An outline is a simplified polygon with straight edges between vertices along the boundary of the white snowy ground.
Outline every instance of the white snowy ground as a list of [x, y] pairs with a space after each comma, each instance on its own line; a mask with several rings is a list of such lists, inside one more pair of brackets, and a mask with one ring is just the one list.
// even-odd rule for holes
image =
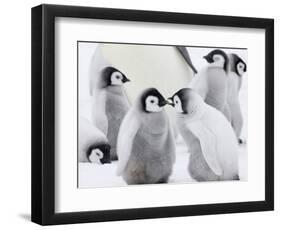
[[[111, 164], [107, 164], [101, 165], [89, 163], [79, 163], [78, 168], [78, 182], [79, 188], [111, 187], [123, 186], [127, 185], [124, 180], [120, 177], [116, 175], [117, 162], [112, 162]], [[173, 172], [169, 179], [169, 183], [195, 183], [188, 173], [187, 168], [188, 163], [189, 159], [189, 155], [188, 150], [184, 143], [178, 138], [177, 142], [176, 151], [176, 161], [174, 165]], [[243, 83], [240, 92], [240, 101], [244, 120], [244, 124], [242, 132], [242, 137], [247, 140], [247, 123], [248, 116], [247, 110], [248, 106], [247, 89], [247, 73], [243, 77]], [[247, 168], [248, 163], [247, 158], [247, 144], [239, 147], [239, 173], [240, 179], [244, 181], [247, 180]], [[199, 68], [204, 62], [201, 57], [213, 49], [208, 49], [188, 48], [191, 58], [194, 64]], [[90, 102], [89, 98], [82, 98], [84, 99], [79, 101], [79, 113], [88, 118], [90, 117]], [[225, 50], [228, 52], [234, 52], [242, 56], [247, 63], [246, 51], [232, 50]], [[87, 89], [84, 89], [84, 93]]]
[[[117, 161], [110, 164], [99, 165], [88, 163], [79, 163], [79, 188], [109, 187], [121, 186], [125, 186], [127, 185], [124, 180], [120, 177], [116, 175]], [[187, 168], [188, 163], [189, 159], [189, 154], [186, 148], [183, 143], [177, 145], [177, 149], [176, 160], [174, 167], [173, 172], [169, 179], [169, 183], [189, 183], [194, 181], [188, 173]], [[242, 146], [244, 147], [240, 147], [239, 157], [240, 157], [239, 161], [240, 173], [241, 180], [246, 180], [247, 176], [247, 159], [246, 146]]]

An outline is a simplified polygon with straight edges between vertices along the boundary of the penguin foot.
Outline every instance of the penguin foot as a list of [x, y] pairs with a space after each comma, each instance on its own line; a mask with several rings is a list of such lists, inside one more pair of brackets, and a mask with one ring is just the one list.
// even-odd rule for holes
[[168, 177], [163, 177], [165, 178], [161, 178], [157, 183], [167, 183], [168, 181]]
[[239, 138], [238, 141], [239, 145], [246, 145], [246, 140], [242, 138]]
[[235, 180], [240, 180], [240, 179], [239, 175], [237, 175], [232, 179]]

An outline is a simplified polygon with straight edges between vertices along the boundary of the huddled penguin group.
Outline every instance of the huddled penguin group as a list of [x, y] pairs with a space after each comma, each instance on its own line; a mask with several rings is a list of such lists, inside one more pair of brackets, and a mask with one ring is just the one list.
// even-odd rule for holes
[[[243, 119], [239, 101], [239, 91], [241, 87], [243, 74], [247, 71], [247, 65], [239, 56], [233, 53], [228, 54], [221, 50], [215, 49], [203, 57], [208, 65], [196, 73], [191, 83], [176, 92], [167, 99], [155, 88], [144, 89], [133, 103], [130, 103], [123, 84], [130, 81], [126, 75], [114, 67], [109, 65], [104, 67], [98, 71], [94, 89], [91, 89], [92, 105], [92, 122], [81, 118], [79, 122], [79, 161], [102, 164], [117, 160], [117, 175], [122, 177], [127, 184], [146, 184], [167, 183], [172, 172], [176, 157], [176, 151], [175, 136], [173, 132], [174, 126], [178, 127], [179, 133], [187, 147], [190, 154], [187, 169], [191, 177], [197, 181], [239, 180], [238, 165], [238, 146], [246, 141], [240, 137], [243, 124]], [[165, 106], [173, 106], [176, 116], [176, 120], [173, 125], [165, 110]], [[182, 48], [178, 50], [192, 65], [190, 57], [189, 58]]]

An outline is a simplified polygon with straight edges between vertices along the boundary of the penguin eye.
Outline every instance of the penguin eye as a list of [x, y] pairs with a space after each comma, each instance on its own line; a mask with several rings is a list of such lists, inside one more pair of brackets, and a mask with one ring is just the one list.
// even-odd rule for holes
[[116, 76], [116, 79], [120, 79], [120, 76]]
[[149, 101], [153, 104], [155, 101], [154, 100], [151, 100]]

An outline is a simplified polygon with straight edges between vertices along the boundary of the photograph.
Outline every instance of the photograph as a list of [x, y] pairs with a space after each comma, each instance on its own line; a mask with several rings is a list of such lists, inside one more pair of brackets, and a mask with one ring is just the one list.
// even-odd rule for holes
[[248, 88], [247, 79], [247, 47], [212, 47], [206, 46], [112, 43], [89, 41], [77, 41], [77, 77], [78, 93], [77, 98], [78, 108], [77, 115], [78, 133], [77, 140], [78, 188], [95, 188], [116, 187], [136, 185], [175, 184], [211, 182], [239, 182], [247, 181], [248, 162], [247, 141]]
[[32, 8], [31, 33], [32, 55], [31, 76], [32, 126], [31, 183], [31, 220], [41, 225], [48, 225], [179, 217], [269, 211], [274, 210], [274, 19], [266, 17], [233, 16], [225, 14], [218, 15], [194, 13], [136, 9], [42, 4]]

